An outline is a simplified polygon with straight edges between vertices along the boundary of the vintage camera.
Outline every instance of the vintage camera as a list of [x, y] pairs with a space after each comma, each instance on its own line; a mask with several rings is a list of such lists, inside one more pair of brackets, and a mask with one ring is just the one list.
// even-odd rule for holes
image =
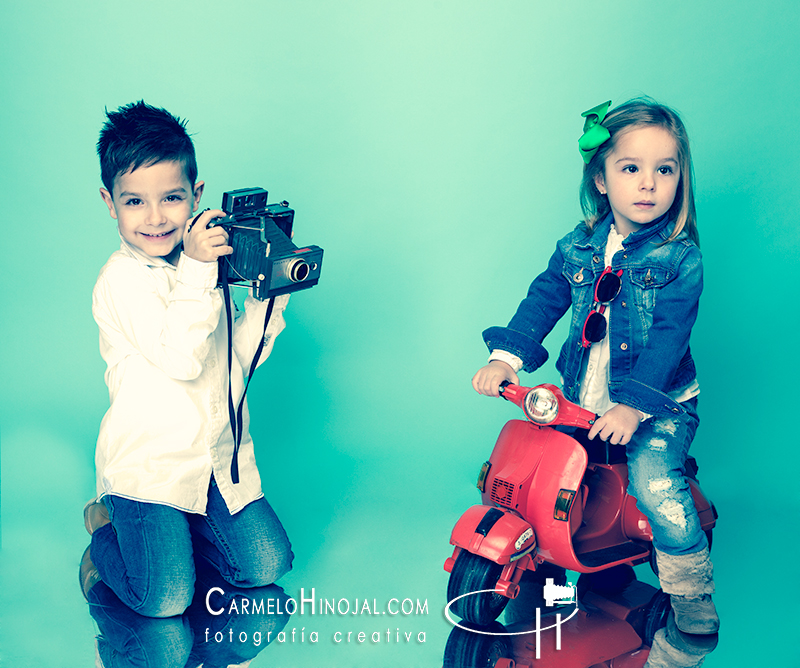
[[293, 292], [315, 286], [319, 279], [323, 250], [317, 246], [297, 247], [291, 240], [294, 212], [285, 200], [278, 204], [267, 204], [267, 191], [261, 188], [246, 188], [223, 193], [221, 209], [229, 215], [211, 222], [209, 226], [222, 226], [229, 234], [229, 244], [233, 249], [233, 254], [219, 258], [220, 286], [226, 277], [227, 283], [237, 285], [252, 284], [254, 298], [265, 300], [274, 296]]

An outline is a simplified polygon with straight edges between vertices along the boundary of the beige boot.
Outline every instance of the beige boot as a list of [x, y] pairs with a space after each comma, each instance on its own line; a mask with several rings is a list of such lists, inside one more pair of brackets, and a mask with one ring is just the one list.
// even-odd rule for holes
[[685, 555], [671, 555], [656, 549], [658, 572], [662, 590], [670, 595], [672, 608], [675, 614], [675, 624], [682, 632], [690, 634], [713, 634], [719, 631], [719, 619], [711, 595], [714, 591], [713, 574], [713, 565], [709, 558], [708, 548], [699, 552]]

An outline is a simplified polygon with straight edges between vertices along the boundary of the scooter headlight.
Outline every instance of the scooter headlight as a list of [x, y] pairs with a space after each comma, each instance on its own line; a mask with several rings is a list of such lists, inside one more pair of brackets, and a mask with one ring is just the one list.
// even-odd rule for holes
[[531, 390], [526, 396], [524, 402], [524, 410], [528, 418], [533, 422], [539, 424], [548, 424], [554, 421], [557, 417], [559, 405], [556, 397], [552, 391], [542, 387]]

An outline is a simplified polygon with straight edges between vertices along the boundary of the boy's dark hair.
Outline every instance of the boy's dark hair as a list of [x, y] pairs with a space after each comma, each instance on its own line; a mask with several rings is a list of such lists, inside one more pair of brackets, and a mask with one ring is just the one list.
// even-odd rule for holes
[[117, 176], [144, 166], [148, 166], [164, 161], [177, 161], [182, 163], [186, 177], [193, 187], [197, 177], [197, 168], [193, 143], [185, 129], [186, 121], [174, 116], [164, 109], [151, 106], [141, 100], [121, 107], [115, 112], [106, 112], [107, 120], [101, 130], [97, 146], [101, 167], [101, 179], [106, 189], [112, 194], [114, 181]]

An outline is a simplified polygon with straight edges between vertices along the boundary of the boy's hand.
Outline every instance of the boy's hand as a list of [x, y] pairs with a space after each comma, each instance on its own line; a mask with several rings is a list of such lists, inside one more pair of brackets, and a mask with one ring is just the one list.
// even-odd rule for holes
[[233, 253], [232, 247], [227, 245], [228, 235], [223, 227], [217, 226], [207, 229], [207, 225], [214, 219], [226, 216], [225, 212], [218, 210], [208, 210], [187, 221], [186, 228], [183, 239], [184, 246], [183, 251], [188, 257], [201, 262], [214, 262], [221, 256]]
[[626, 445], [639, 426], [641, 416], [640, 412], [633, 408], [623, 404], [618, 404], [609, 410], [596, 420], [588, 434], [588, 438], [592, 439], [599, 434], [601, 440], [615, 444]]
[[493, 360], [478, 371], [472, 379], [472, 386], [478, 393], [489, 396], [499, 397], [499, 387], [502, 381], [508, 381], [514, 384], [519, 384], [519, 380], [517, 375], [509, 365], [499, 360]]

